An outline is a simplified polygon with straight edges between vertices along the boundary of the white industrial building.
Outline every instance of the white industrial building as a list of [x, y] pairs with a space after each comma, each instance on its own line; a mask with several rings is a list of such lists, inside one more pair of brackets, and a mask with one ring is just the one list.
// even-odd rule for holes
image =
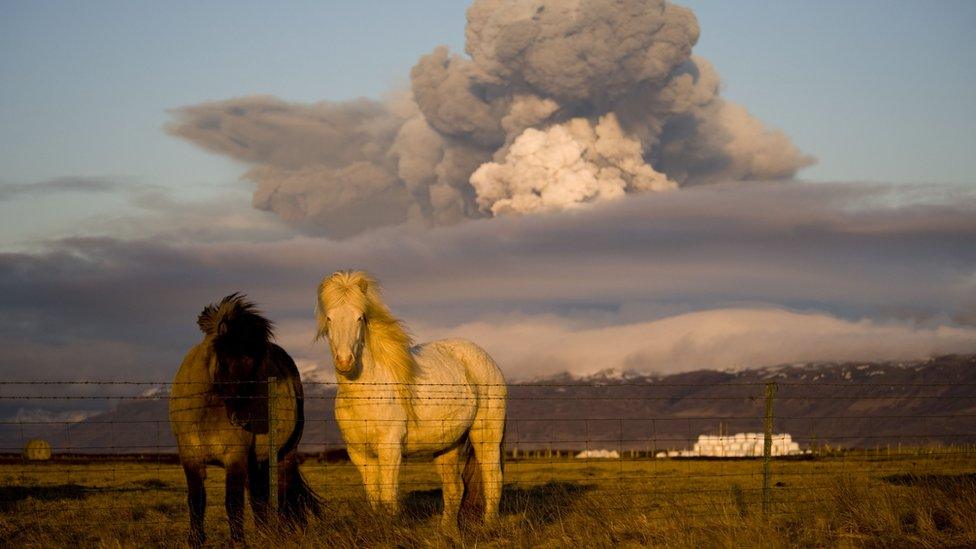
[[[697, 441], [691, 450], [673, 450], [665, 452], [658, 452], [655, 456], [660, 458], [671, 457], [763, 457], [764, 437], [763, 433], [739, 433], [734, 435], [700, 435]], [[771, 456], [780, 456], [797, 455], [802, 453], [798, 443], [792, 441], [791, 435], [785, 433], [772, 435]]]
[[597, 449], [585, 450], [577, 454], [575, 457], [582, 459], [619, 459], [620, 457], [619, 452], [615, 450]]

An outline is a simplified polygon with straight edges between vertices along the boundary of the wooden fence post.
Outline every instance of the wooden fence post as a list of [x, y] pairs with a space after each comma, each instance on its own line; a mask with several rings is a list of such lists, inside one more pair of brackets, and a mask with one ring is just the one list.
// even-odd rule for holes
[[768, 381], [765, 386], [765, 411], [764, 434], [763, 457], [763, 480], [762, 507], [764, 516], [768, 518], [771, 496], [771, 462], [774, 412], [773, 411], [773, 404], [777, 386], [774, 381]]

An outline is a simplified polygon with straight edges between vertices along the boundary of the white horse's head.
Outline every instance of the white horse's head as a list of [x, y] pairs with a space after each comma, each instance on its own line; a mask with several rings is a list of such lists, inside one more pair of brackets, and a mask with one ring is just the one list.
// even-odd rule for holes
[[373, 282], [365, 273], [348, 271], [338, 271], [320, 283], [317, 309], [318, 337], [328, 337], [333, 363], [338, 373], [350, 377], [355, 377], [355, 373], [361, 366], [362, 355], [365, 344], [368, 305], [369, 301], [367, 295]]
[[414, 380], [416, 364], [410, 350], [413, 340], [382, 301], [378, 283], [363, 271], [339, 271], [322, 280], [319, 287], [316, 311], [318, 326], [317, 338], [328, 337], [334, 364], [338, 373], [350, 380], [358, 379], [362, 372], [364, 351], [368, 350], [372, 360], [390, 371], [396, 381], [404, 387]]

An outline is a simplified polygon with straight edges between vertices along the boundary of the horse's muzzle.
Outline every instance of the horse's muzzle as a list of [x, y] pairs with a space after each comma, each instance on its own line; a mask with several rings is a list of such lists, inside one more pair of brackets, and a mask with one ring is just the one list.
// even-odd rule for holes
[[333, 361], [336, 369], [339, 373], [346, 374], [350, 373], [353, 369], [354, 363], [353, 357], [351, 355], [344, 357], [334, 357]]

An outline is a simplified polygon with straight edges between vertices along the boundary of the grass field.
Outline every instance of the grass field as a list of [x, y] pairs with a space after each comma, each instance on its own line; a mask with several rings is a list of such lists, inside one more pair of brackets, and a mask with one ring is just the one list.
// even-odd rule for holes
[[[248, 517], [248, 540], [256, 545], [269, 543], [310, 546], [512, 546], [647, 545], [685, 547], [690, 546], [976, 546], [976, 454], [947, 452], [891, 456], [862, 453], [800, 461], [773, 461], [772, 507], [767, 519], [761, 511], [762, 463], [757, 460], [725, 461], [651, 459], [623, 460], [528, 459], [507, 462], [501, 522], [490, 529], [469, 528], [459, 540], [441, 533], [438, 527], [440, 493], [435, 471], [428, 464], [406, 463], [402, 485], [403, 513], [394, 519], [369, 513], [356, 470], [347, 463], [306, 462], [302, 470], [325, 501], [326, 514], [302, 533], [286, 536], [255, 531]], [[184, 481], [178, 465], [138, 462], [53, 463], [0, 465], [0, 546], [181, 546], [187, 533]], [[229, 544], [223, 504], [223, 471], [213, 466], [208, 480], [207, 543], [216, 547]]]

